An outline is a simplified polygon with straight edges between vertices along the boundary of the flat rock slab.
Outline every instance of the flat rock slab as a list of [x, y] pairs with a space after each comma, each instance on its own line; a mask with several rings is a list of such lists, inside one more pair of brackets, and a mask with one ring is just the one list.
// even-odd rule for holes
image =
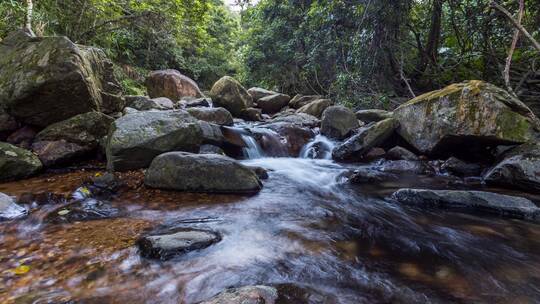
[[410, 189], [401, 189], [392, 194], [391, 199], [403, 204], [430, 207], [454, 209], [498, 215], [513, 218], [525, 219], [540, 222], [540, 209], [531, 201], [525, 198], [511, 196], [488, 192], [478, 191], [442, 190]]
[[264, 286], [245, 286], [247, 287], [235, 288], [229, 289], [219, 294], [213, 298], [209, 300], [201, 302], [200, 304], [267, 304], [271, 304], [275, 303], [278, 297], [278, 293], [276, 289], [272, 287]]
[[221, 240], [221, 235], [211, 231], [187, 229], [168, 234], [152, 235], [143, 237], [137, 241], [142, 256], [148, 258], [165, 260], [181, 254], [184, 254], [191, 251], [205, 248]]

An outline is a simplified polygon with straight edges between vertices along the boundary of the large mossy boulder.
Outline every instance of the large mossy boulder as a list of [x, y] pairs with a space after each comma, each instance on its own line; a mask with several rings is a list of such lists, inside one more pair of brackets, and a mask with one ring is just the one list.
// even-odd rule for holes
[[12, 33], [0, 43], [0, 105], [11, 115], [23, 123], [43, 127], [53, 123], [67, 119], [78, 114], [92, 111], [113, 112], [121, 111], [123, 104], [120, 87], [113, 75], [113, 66], [102, 51], [96, 48], [77, 45], [65, 37], [32, 37], [22, 31], [17, 31]]
[[539, 124], [538, 120], [527, 106], [504, 90], [485, 82], [472, 80], [464, 83], [453, 84], [443, 89], [419, 96], [394, 110], [394, 118], [400, 122], [399, 133], [406, 141], [422, 153], [431, 154], [452, 154], [459, 150], [470, 150], [476, 147], [483, 147], [502, 144], [515, 144], [527, 142], [536, 138]]
[[331, 106], [324, 111], [322, 116], [321, 123], [321, 134], [336, 139], [340, 140], [345, 138], [350, 135], [352, 131], [360, 127], [359, 123], [354, 112], [348, 108], [341, 106]]
[[214, 84], [210, 92], [215, 107], [222, 107], [226, 109], [236, 117], [241, 117], [243, 111], [253, 106], [253, 98], [239, 82], [230, 76], [224, 76]]
[[145, 175], [145, 185], [149, 187], [162, 189], [192, 192], [221, 193], [254, 193], [259, 191], [263, 187], [257, 176], [252, 170], [233, 159], [225, 156], [214, 154], [195, 154], [183, 152], [170, 152], [158, 156], [152, 162]]
[[501, 161], [497, 164], [485, 174], [484, 179], [488, 184], [513, 188], [517, 188], [529, 192], [540, 193], [540, 144], [536, 143], [528, 143], [517, 147], [505, 153]]
[[174, 69], [164, 70], [152, 71], [147, 78], [145, 82], [148, 93], [151, 98], [166, 97], [174, 101], [174, 102], [178, 101], [183, 97], [202, 97], [202, 94], [196, 82]]
[[19, 148], [8, 143], [0, 142], [0, 182], [25, 178], [35, 174], [41, 170], [42, 164], [36, 155], [27, 150]]
[[359, 132], [340, 145], [336, 146], [333, 151], [332, 154], [333, 159], [342, 161], [345, 160], [357, 160], [363, 157], [370, 149], [381, 145], [393, 135], [399, 123], [394, 119], [390, 118], [361, 128]]
[[136, 169], [148, 167], [153, 159], [160, 154], [171, 151], [179, 151], [198, 152], [203, 139], [203, 136], [199, 121], [188, 113], [182, 110], [176, 111], [156, 111], [138, 112], [124, 116], [118, 119], [111, 125], [106, 146], [107, 165], [110, 170], [120, 171]]

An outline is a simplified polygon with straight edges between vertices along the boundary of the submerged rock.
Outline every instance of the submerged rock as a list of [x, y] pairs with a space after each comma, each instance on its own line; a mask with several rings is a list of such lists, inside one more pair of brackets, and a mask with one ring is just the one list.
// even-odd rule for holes
[[360, 127], [359, 123], [354, 113], [349, 109], [343, 106], [331, 106], [326, 109], [323, 113], [321, 123], [321, 134], [322, 134], [331, 138], [338, 139], [340, 140], [345, 138], [350, 135], [352, 131]]
[[22, 149], [7, 143], [0, 142], [0, 181], [7, 181], [25, 178], [35, 174], [42, 169], [42, 164], [36, 155], [29, 151], [24, 149]]
[[324, 110], [325, 110], [333, 104], [333, 102], [329, 99], [317, 99], [303, 106], [297, 110], [297, 113], [303, 113], [311, 115], [316, 117], [320, 119]]
[[241, 117], [243, 111], [253, 106], [253, 99], [239, 82], [230, 76], [224, 76], [215, 83], [211, 89], [210, 94], [216, 107], [223, 107], [236, 117]]
[[206, 301], [201, 302], [198, 304], [267, 304], [275, 304], [278, 297], [278, 293], [276, 289], [272, 287], [264, 286], [247, 286], [245, 287], [228, 289], [217, 295], [211, 299]]
[[526, 219], [536, 221], [540, 221], [540, 209], [532, 202], [526, 198], [511, 196], [488, 192], [476, 191], [440, 190], [410, 189], [400, 189], [391, 196], [391, 199], [400, 203], [404, 204], [428, 207], [435, 207], [461, 210], [492, 214], [515, 218]]
[[283, 108], [288, 105], [289, 101], [291, 99], [289, 95], [279, 93], [263, 97], [257, 100], [257, 105], [262, 111], [262, 113], [269, 114], [277, 113]]
[[505, 153], [503, 159], [485, 174], [484, 179], [488, 184], [496, 185], [513, 188], [517, 188], [531, 192], [540, 192], [540, 144], [536, 143], [529, 143], [517, 147]]
[[147, 78], [145, 82], [150, 98], [162, 97], [166, 97], [176, 102], [185, 96], [199, 97], [203, 96], [196, 82], [174, 69], [164, 70], [152, 71]]
[[460, 152], [465, 154], [469, 151], [495, 145], [527, 142], [536, 138], [539, 124], [538, 120], [527, 106], [507, 92], [491, 84], [475, 80], [448, 86], [441, 90], [428, 93], [417, 97], [394, 110], [394, 117], [400, 122], [399, 133], [407, 142], [423, 153], [451, 155]]
[[345, 142], [334, 149], [332, 153], [333, 160], [344, 160], [359, 159], [372, 148], [382, 144], [393, 135], [398, 124], [396, 120], [390, 118], [367, 126], [360, 129], [358, 133], [350, 138]]
[[32, 37], [22, 31], [18, 31], [11, 34], [0, 43], [0, 101], [0, 107], [5, 108], [8, 113], [20, 121], [32, 125], [43, 127], [53, 123], [67, 119], [78, 114], [92, 111], [113, 112], [120, 111], [123, 106], [123, 100], [120, 95], [121, 88], [113, 75], [113, 66], [102, 51], [96, 48], [77, 45], [65, 37]]
[[198, 152], [203, 140], [203, 135], [199, 121], [183, 110], [174, 111], [138, 112], [124, 116], [116, 120], [112, 125], [109, 133], [106, 151], [108, 166], [109, 170], [122, 171], [143, 168], [147, 167], [156, 156], [169, 151], [181, 151]]
[[418, 156], [412, 152], [402, 147], [398, 146], [396, 146], [388, 151], [385, 156], [386, 159], [393, 160], [410, 160], [414, 161], [415, 160], [419, 160]]
[[199, 107], [192, 107], [185, 110], [196, 118], [201, 120], [219, 125], [232, 126], [233, 124], [233, 117], [231, 113], [224, 108], [220, 107], [215, 108]]
[[324, 97], [320, 95], [303, 95], [297, 94], [299, 95], [296, 95], [291, 99], [289, 103], [289, 107], [293, 109], [298, 109], [316, 100], [323, 99]]
[[217, 233], [210, 231], [190, 229], [186, 229], [171, 233], [156, 235], [151, 235], [143, 237], [137, 241], [140, 252], [142, 256], [148, 258], [166, 260], [178, 255], [187, 253], [188, 252], [205, 248], [221, 240], [221, 237]]
[[361, 110], [356, 112], [356, 115], [357, 119], [365, 123], [377, 122], [385, 119], [392, 118], [394, 113], [383, 110], [375, 109], [369, 109], [367, 110]]
[[23, 207], [18, 205], [13, 198], [5, 194], [0, 192], [0, 221], [5, 220], [10, 220], [20, 218], [25, 216], [28, 214], [28, 210]]
[[170, 152], [158, 156], [152, 162], [145, 175], [145, 185], [149, 187], [172, 190], [194, 192], [225, 193], [252, 193], [257, 192], [263, 187], [257, 176], [252, 170], [231, 158], [225, 156], [214, 154], [195, 154], [183, 152]]
[[109, 202], [93, 199], [95, 198], [86, 198], [81, 201], [77, 201], [66, 206], [61, 207], [51, 212], [46, 216], [45, 221], [49, 223], [59, 224], [62, 223], [69, 223], [79, 221], [85, 221], [102, 219], [115, 217], [119, 215], [120, 210], [114, 207]]

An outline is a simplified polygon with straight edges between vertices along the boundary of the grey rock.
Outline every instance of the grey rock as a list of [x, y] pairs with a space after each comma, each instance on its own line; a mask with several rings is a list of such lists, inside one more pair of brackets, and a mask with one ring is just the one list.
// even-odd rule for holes
[[144, 96], [126, 96], [126, 106], [135, 109], [139, 111], [158, 110], [168, 110], [174, 108], [174, 103], [168, 98], [164, 97], [160, 97], [152, 99], [148, 97]]
[[331, 106], [333, 103], [331, 100], [327, 99], [317, 99], [303, 106], [297, 110], [297, 113], [303, 113], [311, 115], [316, 117], [320, 119], [324, 110]]
[[166, 260], [174, 257], [178, 255], [187, 253], [191, 251], [203, 249], [221, 240], [220, 234], [210, 231], [190, 229], [186, 229], [171, 233], [156, 235], [151, 235], [143, 237], [137, 242], [141, 255], [148, 258]]
[[200, 146], [199, 154], [212, 154], [225, 155], [225, 153], [223, 149], [217, 146], [209, 144], [204, 144]]
[[393, 114], [392, 112], [384, 111], [386, 110], [373, 109], [370, 109], [366, 110], [360, 110], [356, 112], [356, 115], [357, 119], [365, 123], [377, 122], [385, 119], [392, 118]]
[[385, 156], [386, 159], [393, 160], [410, 160], [414, 161], [415, 160], [419, 160], [418, 156], [412, 152], [402, 147], [398, 146], [396, 146], [388, 151]]
[[278, 93], [263, 97], [257, 100], [257, 105], [262, 111], [262, 113], [269, 114], [277, 113], [282, 109], [287, 106], [290, 100], [290, 96], [283, 94]]
[[326, 109], [322, 115], [321, 126], [321, 134], [322, 134], [331, 138], [338, 139], [340, 140], [345, 138], [350, 135], [352, 131], [360, 127], [359, 123], [354, 113], [350, 109], [343, 106], [331, 106]]
[[270, 96], [271, 95], [278, 94], [280, 93], [276, 92], [261, 88], [257, 87], [253, 87], [247, 90], [247, 91], [252, 97], [255, 102], [264, 97]]
[[454, 157], [451, 157], [442, 164], [441, 169], [451, 174], [462, 177], [469, 176], [480, 176], [483, 168], [479, 165], [474, 163], [468, 163]]
[[224, 108], [220, 107], [216, 108], [198, 107], [189, 107], [186, 111], [196, 118], [204, 121], [220, 125], [233, 126], [233, 117], [231, 113]]
[[7, 143], [0, 142], [0, 181], [5, 181], [25, 178], [35, 174], [42, 169], [42, 165], [38, 157], [28, 150], [22, 149]]
[[202, 107], [211, 107], [213, 103], [211, 98], [205, 97], [198, 98], [190, 97], [183, 97], [179, 102], [180, 109], [181, 108]]
[[206, 301], [201, 302], [198, 304], [272, 304], [276, 303], [278, 297], [278, 293], [276, 289], [272, 287], [264, 286], [245, 286], [247, 287], [236, 288], [225, 290], [225, 291]]
[[97, 146], [82, 145], [61, 139], [62, 140], [50, 141], [45, 140], [43, 141], [37, 141], [32, 144], [32, 150], [38, 157], [44, 167], [51, 167], [68, 164], [74, 161], [84, 158], [94, 151]]
[[289, 107], [293, 109], [298, 109], [316, 100], [323, 99], [324, 97], [320, 95], [303, 95], [297, 94], [291, 99], [289, 103]]
[[29, 213], [27, 209], [17, 204], [13, 198], [5, 194], [0, 192], [0, 220], [10, 220], [20, 218], [25, 216]]

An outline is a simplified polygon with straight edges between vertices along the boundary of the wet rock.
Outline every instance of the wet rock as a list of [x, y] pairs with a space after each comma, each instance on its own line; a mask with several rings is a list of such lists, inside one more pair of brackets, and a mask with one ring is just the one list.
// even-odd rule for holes
[[489, 146], [495, 146], [500, 144], [523, 143], [536, 138], [539, 124], [538, 120], [527, 106], [507, 92], [491, 84], [475, 80], [457, 84], [453, 84], [443, 89], [422, 95], [397, 108], [394, 112], [394, 117], [400, 122], [399, 133], [406, 141], [422, 153], [433, 154], [451, 154], [459, 153], [466, 154], [474, 149], [479, 149]]
[[203, 140], [203, 135], [199, 121], [183, 110], [176, 111], [157, 111], [139, 112], [127, 115], [118, 119], [113, 123], [109, 132], [106, 151], [108, 168], [115, 171], [122, 171], [143, 168], [147, 167], [155, 156], [170, 151], [181, 151], [198, 152]]
[[253, 108], [248, 108], [241, 111], [240, 117], [246, 120], [247, 121], [262, 121], [262, 113], [261, 109]]
[[171, 233], [156, 235], [151, 235], [143, 237], [137, 241], [141, 256], [148, 258], [166, 260], [174, 257], [175, 256], [187, 253], [191, 251], [198, 250], [208, 247], [213, 244], [220, 241], [221, 237], [217, 233], [210, 231], [190, 229], [186, 229]]
[[385, 172], [372, 168], [361, 168], [356, 170], [351, 174], [349, 178], [349, 182], [353, 184], [362, 184], [379, 183], [387, 181], [396, 180], [399, 178], [396, 174]]
[[16, 180], [25, 178], [35, 174], [41, 170], [42, 165], [38, 157], [28, 150], [22, 149], [7, 143], [0, 142], [0, 181]]
[[6, 140], [9, 143], [15, 145], [24, 149], [30, 149], [31, 145], [35, 138], [37, 133], [35, 129], [29, 126], [24, 126], [11, 134]]
[[44, 167], [51, 167], [68, 164], [74, 161], [82, 159], [96, 149], [94, 147], [88, 146], [84, 146], [74, 143], [68, 142], [62, 139], [63, 140], [51, 141], [37, 141], [32, 144], [32, 151], [37, 155]]
[[400, 189], [391, 196], [391, 199], [400, 203], [404, 204], [428, 207], [433, 207], [471, 211], [482, 213], [499, 215], [507, 217], [540, 221], [540, 209], [532, 202], [526, 198], [511, 196], [488, 192], [476, 191], [440, 190], [410, 189]]
[[17, 204], [13, 198], [5, 194], [0, 192], [0, 221], [5, 220], [10, 220], [20, 218], [25, 216], [29, 213], [27, 209]]
[[322, 134], [331, 138], [338, 139], [340, 140], [345, 138], [350, 135], [352, 131], [360, 127], [359, 123], [354, 113], [349, 109], [343, 106], [331, 106], [326, 109], [322, 115], [321, 126], [321, 134]]
[[233, 126], [233, 117], [231, 113], [224, 108], [220, 107], [216, 108], [198, 107], [192, 107], [185, 110], [197, 119], [216, 124], [220, 125]]
[[181, 108], [202, 107], [210, 107], [213, 103], [211, 98], [205, 97], [198, 98], [190, 97], [183, 97], [179, 102], [180, 109]]
[[255, 173], [259, 179], [264, 180], [268, 179], [269, 177], [267, 170], [265, 168], [257, 166], [246, 166]]
[[135, 109], [139, 111], [158, 110], [169, 110], [174, 108], [174, 102], [168, 98], [164, 97], [160, 97], [151, 99], [151, 98], [144, 96], [126, 96], [126, 106]]
[[478, 164], [465, 162], [455, 157], [451, 157], [441, 165], [441, 169], [451, 174], [462, 177], [469, 176], [480, 176], [483, 168]]
[[314, 116], [308, 114], [302, 113], [296, 113], [284, 113], [280, 115], [274, 116], [271, 122], [274, 123], [291, 123], [297, 125], [297, 126], [313, 128], [318, 127], [321, 123], [319, 119]]
[[384, 111], [386, 110], [373, 109], [370, 109], [366, 110], [361, 110], [356, 112], [356, 115], [357, 119], [365, 123], [377, 122], [385, 119], [392, 118], [393, 114], [392, 112]]
[[371, 161], [372, 160], [383, 158], [386, 154], [385, 150], [379, 147], [373, 147], [375, 148], [371, 148], [362, 156], [363, 160]]
[[278, 293], [276, 289], [272, 287], [264, 286], [245, 286], [247, 287], [235, 288], [226, 290], [209, 300], [201, 302], [200, 304], [269, 304], [275, 304], [278, 297]]
[[267, 124], [263, 125], [264, 127], [274, 131], [283, 139], [282, 142], [286, 147], [288, 152], [287, 154], [291, 156], [298, 156], [303, 147], [312, 140], [315, 134], [310, 128], [304, 127], [300, 124], [291, 123], [283, 122], [274, 122]]
[[70, 223], [78, 221], [85, 221], [116, 217], [120, 214], [120, 210], [112, 206], [109, 202], [97, 200], [93, 198], [87, 198], [81, 201], [77, 201], [66, 206], [61, 207], [51, 212], [46, 216], [45, 221], [48, 223], [60, 224], [61, 223]]
[[202, 97], [202, 94], [196, 82], [176, 70], [170, 69], [166, 70], [151, 71], [145, 82], [149, 96], [152, 98], [161, 97], [166, 97], [174, 101], [179, 101], [183, 96]]
[[33, 37], [21, 31], [15, 31], [0, 43], [0, 100], [0, 107], [5, 108], [7, 112], [21, 122], [32, 125], [43, 127], [79, 114], [91, 111], [116, 112], [122, 109], [121, 88], [113, 75], [113, 66], [102, 51], [96, 48], [75, 44], [65, 37]]
[[96, 174], [96, 175], [92, 177], [92, 184], [94, 188], [98, 188], [101, 192], [105, 191], [110, 192], [114, 192], [120, 188], [122, 185], [123, 187], [123, 182], [113, 173], [109, 172], [105, 172], [105, 173]]
[[429, 174], [433, 173], [433, 169], [428, 166], [422, 161], [400, 160], [394, 161], [386, 161], [380, 164], [379, 169], [384, 172], [387, 172], [401, 174]]
[[382, 144], [394, 134], [394, 132], [398, 125], [397, 121], [393, 119], [387, 119], [382, 121], [369, 125], [360, 129], [358, 133], [350, 138], [345, 142], [334, 149], [332, 153], [333, 160], [344, 160], [359, 159], [372, 148]]
[[217, 146], [208, 144], [201, 145], [199, 153], [200, 154], [214, 154], [225, 155], [225, 153], [223, 149]]
[[485, 182], [489, 184], [502, 186], [512, 188], [517, 188], [531, 192], [540, 192], [540, 144], [534, 143], [528, 143], [517, 147], [505, 153], [502, 160], [486, 173], [484, 177]]
[[125, 107], [123, 110], [122, 114], [125, 115], [127, 115], [139, 112], [140, 111], [130, 107]]
[[297, 94], [299, 95], [296, 95], [291, 99], [289, 103], [289, 107], [293, 109], [298, 109], [316, 100], [323, 99], [324, 97], [320, 95], [303, 95]]
[[277, 93], [272, 95], [266, 96], [258, 99], [257, 102], [258, 107], [262, 110], [262, 113], [269, 114], [277, 113], [283, 108], [287, 106], [290, 100], [290, 96], [283, 94]]
[[224, 156], [213, 154], [195, 154], [183, 152], [170, 152], [158, 156], [152, 162], [145, 175], [145, 183], [148, 187], [172, 190], [194, 192], [225, 193], [252, 193], [257, 192], [262, 188], [262, 184], [254, 172], [231, 158]]
[[410, 160], [414, 161], [415, 160], [419, 160], [418, 156], [412, 152], [402, 147], [398, 146], [396, 146], [388, 151], [385, 156], [386, 159], [393, 160]]
[[333, 104], [331, 100], [327, 99], [317, 99], [303, 106], [297, 110], [297, 113], [303, 113], [311, 115], [316, 117], [320, 119], [324, 110], [331, 106]]
[[236, 117], [241, 117], [243, 111], [253, 106], [253, 99], [239, 82], [230, 76], [224, 76], [214, 84], [210, 92], [213, 102], [216, 107], [223, 107]]
[[227, 140], [223, 134], [221, 130], [220, 126], [210, 123], [204, 121], [200, 121], [199, 124], [200, 128], [202, 132], [202, 143], [205, 144], [209, 144], [213, 145], [220, 146], [220, 147], [227, 143], [226, 140]]
[[241, 136], [241, 134], [237, 129], [228, 127], [222, 127], [221, 130], [227, 144], [237, 147], [243, 148], [247, 146], [246, 145]]

